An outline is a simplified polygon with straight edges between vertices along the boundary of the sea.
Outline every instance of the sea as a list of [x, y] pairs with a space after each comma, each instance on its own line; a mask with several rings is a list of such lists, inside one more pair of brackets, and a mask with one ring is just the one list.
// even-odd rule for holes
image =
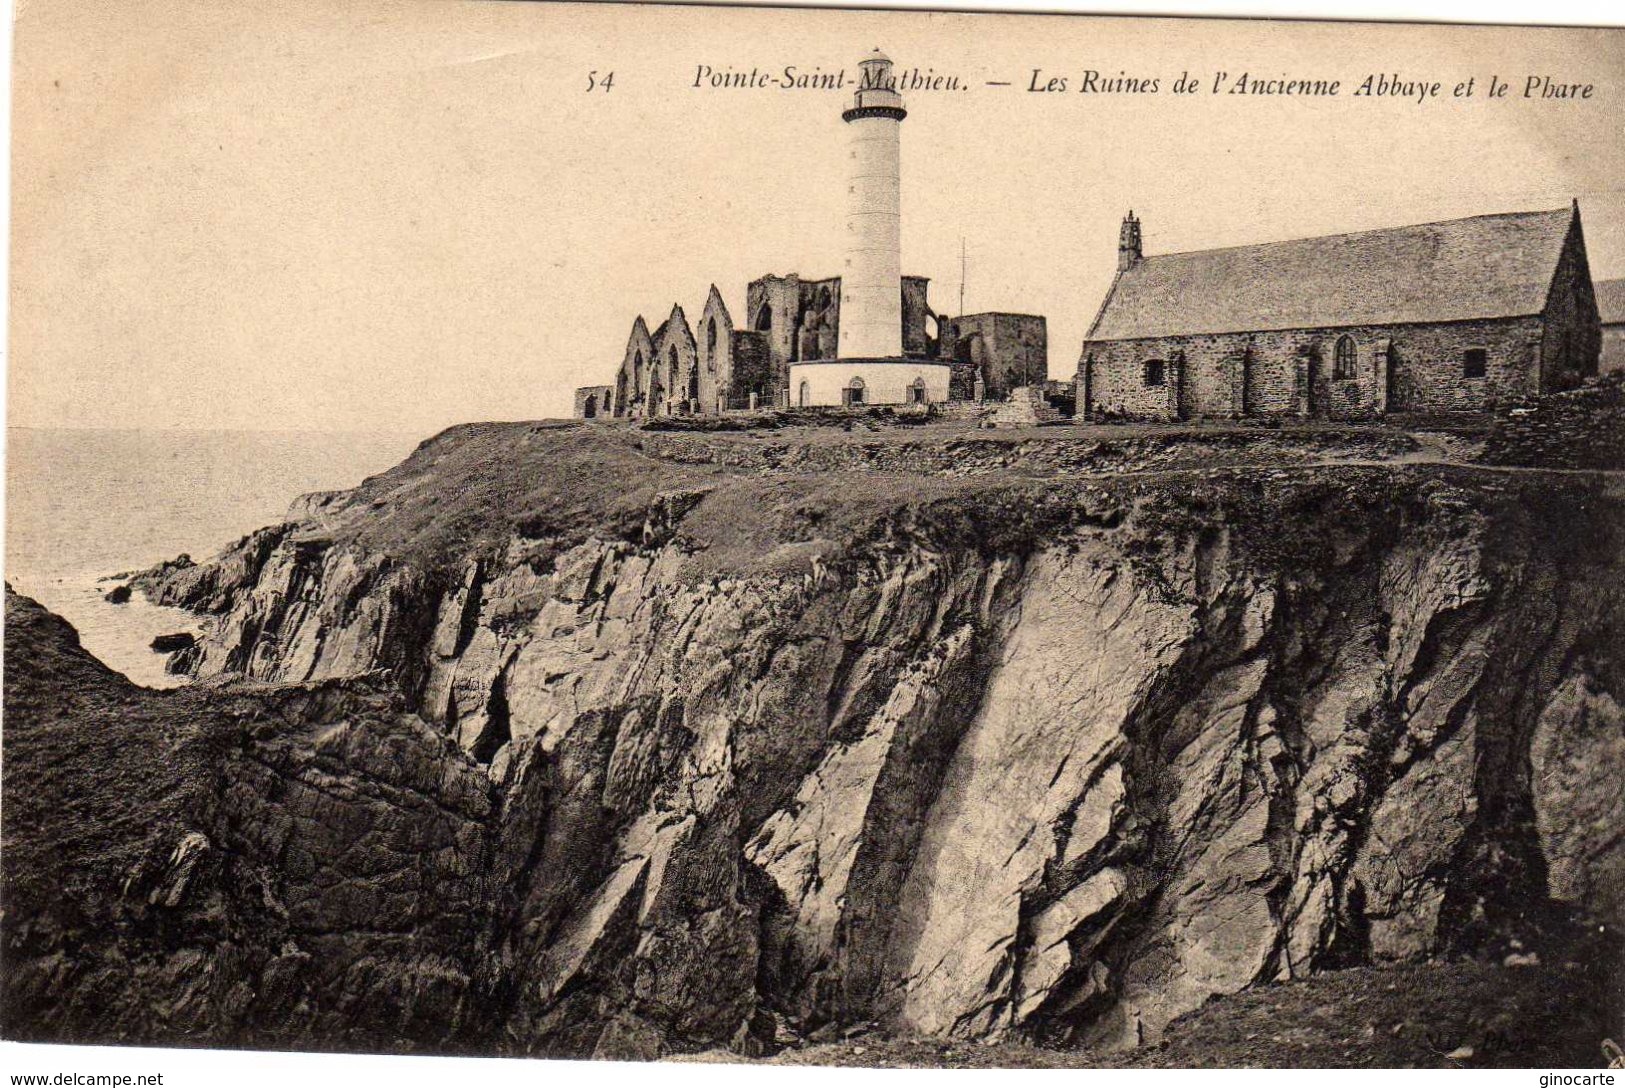
[[184, 553], [201, 562], [253, 530], [282, 520], [292, 500], [305, 492], [346, 488], [401, 461], [426, 435], [391, 433], [41, 429], [12, 427], [6, 430], [4, 576], [9, 585], [67, 619], [78, 630], [83, 647], [110, 667], [145, 687], [166, 688], [186, 682], [165, 672], [165, 657], [149, 648], [157, 634], [198, 631], [198, 617], [184, 611], [151, 605], [135, 594], [129, 603], [115, 606], [104, 599], [116, 575], [143, 569]]

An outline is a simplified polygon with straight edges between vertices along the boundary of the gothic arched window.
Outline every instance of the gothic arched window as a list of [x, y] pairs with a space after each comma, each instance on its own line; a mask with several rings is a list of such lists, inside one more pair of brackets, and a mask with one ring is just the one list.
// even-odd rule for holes
[[755, 326], [758, 331], [767, 331], [771, 329], [772, 323], [772, 316], [770, 307], [765, 301], [758, 311]]
[[1334, 379], [1353, 379], [1356, 375], [1356, 367], [1357, 351], [1355, 342], [1351, 336], [1342, 335], [1336, 343], [1334, 353], [1334, 364], [1333, 375]]
[[708, 355], [714, 357], [716, 351], [717, 341], [717, 331], [715, 318], [709, 318], [707, 324], [707, 349]]

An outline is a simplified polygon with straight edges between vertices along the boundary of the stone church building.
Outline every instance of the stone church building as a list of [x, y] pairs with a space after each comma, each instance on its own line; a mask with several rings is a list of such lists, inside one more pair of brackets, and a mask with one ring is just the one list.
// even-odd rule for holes
[[1599, 372], [1606, 373], [1625, 371], [1625, 279], [1611, 279], [1595, 283], [1602, 328], [1602, 345]]
[[1239, 247], [1149, 256], [1142, 252], [1141, 225], [1131, 212], [1120, 228], [1118, 271], [1083, 343], [1076, 383], [1079, 416], [1152, 420], [1265, 416], [1358, 419], [1394, 412], [1472, 412], [1577, 385], [1597, 371], [1601, 332], [1577, 204], [1559, 210], [1478, 216], [1442, 222]]

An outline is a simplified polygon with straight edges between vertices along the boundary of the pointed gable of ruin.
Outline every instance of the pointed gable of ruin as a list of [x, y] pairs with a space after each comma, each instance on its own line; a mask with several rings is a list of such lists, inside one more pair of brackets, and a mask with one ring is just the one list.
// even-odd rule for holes
[[731, 316], [718, 288], [712, 283], [695, 333], [700, 363], [703, 372], [702, 383], [708, 387], [708, 403], [715, 398], [719, 389], [724, 397], [728, 395], [732, 368], [731, 349], [734, 326]]
[[633, 357], [636, 352], [641, 351], [645, 362], [653, 355], [653, 340], [645, 319], [640, 315], [635, 318], [626, 346], [625, 357], [629, 359]]
[[717, 345], [724, 350], [728, 338], [735, 328], [731, 315], [718, 288], [712, 283], [695, 335], [703, 358], [711, 353], [709, 326], [714, 320], [717, 333]]
[[695, 338], [680, 304], [675, 304], [668, 317], [654, 335], [654, 346], [657, 354], [664, 356], [670, 347], [676, 346], [681, 354], [692, 355], [695, 348]]
[[692, 373], [697, 367], [696, 342], [681, 305], [674, 305], [668, 317], [654, 336], [654, 354], [658, 365], [652, 369], [649, 403], [651, 414], [660, 414], [668, 403], [690, 399], [696, 384]]
[[634, 321], [616, 378], [614, 397], [614, 414], [621, 416], [631, 414], [646, 400], [649, 369], [654, 356], [654, 345], [645, 319], [640, 315]]
[[1541, 314], [1576, 213], [1567, 209], [1477, 216], [1442, 222], [1246, 246], [1143, 257], [1119, 274], [1086, 339], [1098, 341], [1288, 329], [1444, 322]]

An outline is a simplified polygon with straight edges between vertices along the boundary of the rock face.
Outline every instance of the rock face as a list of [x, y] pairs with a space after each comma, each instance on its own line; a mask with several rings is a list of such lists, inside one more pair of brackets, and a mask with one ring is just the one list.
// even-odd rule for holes
[[1525, 941], [1570, 909], [1622, 922], [1619, 772], [1624, 768], [1621, 504], [1605, 485], [1353, 468], [1338, 471], [939, 489], [926, 480], [893, 501], [881, 476], [864, 486], [862, 519], [820, 508], [802, 479], [715, 477], [661, 493], [645, 504], [639, 533], [588, 522], [570, 540], [514, 527], [477, 549], [409, 563], [344, 526], [390, 499], [372, 491], [313, 504], [329, 513], [252, 535], [213, 563], [164, 571], [144, 585], [153, 598], [214, 616], [185, 663], [196, 675], [294, 684], [303, 701], [385, 669], [406, 713], [385, 724], [312, 708], [282, 719], [220, 769], [223, 813], [176, 843], [149, 895], [181, 898], [223, 836], [255, 858], [289, 951], [245, 953], [256, 994], [297, 976], [301, 1030], [349, 1042], [378, 1017], [398, 1044], [624, 1058], [727, 1045], [746, 1052], [860, 1023], [957, 1038], [1136, 1044], [1214, 995], [1333, 968]]
[[136, 688], [83, 653], [68, 625], [7, 591], [6, 637], [8, 664], [4, 844], [6, 852], [4, 1018], [10, 1037], [88, 1042], [233, 1043], [432, 1051], [460, 1045], [476, 1030], [489, 968], [488, 832], [495, 801], [487, 775], [370, 678], [268, 689], [157, 692]]

